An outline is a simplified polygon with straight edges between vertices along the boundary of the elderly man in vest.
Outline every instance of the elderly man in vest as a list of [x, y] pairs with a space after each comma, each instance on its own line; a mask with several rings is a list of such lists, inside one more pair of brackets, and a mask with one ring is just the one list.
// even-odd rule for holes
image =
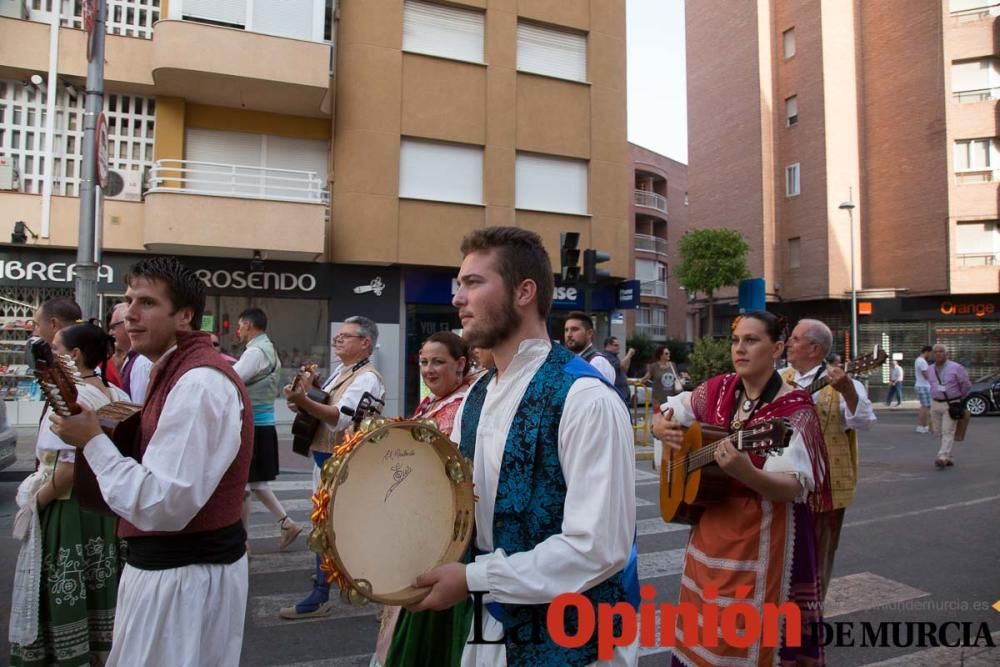
[[[344, 440], [353, 424], [351, 417], [341, 411], [347, 407], [353, 414], [365, 392], [380, 400], [385, 392], [383, 379], [370, 360], [377, 344], [378, 332], [376, 323], [367, 317], [354, 316], [346, 319], [332, 341], [336, 354], [342, 365], [320, 388], [329, 396], [325, 403], [312, 400], [304, 389], [312, 385], [319, 385], [315, 374], [307, 372], [300, 373], [299, 381], [282, 389], [291, 410], [306, 412], [322, 422], [312, 442], [311, 451], [314, 460], [313, 475], [314, 487], [318, 486], [320, 468], [332, 454], [334, 448]], [[279, 613], [282, 618], [293, 619], [331, 615], [335, 604], [329, 600], [330, 587], [325, 574], [320, 569], [320, 561], [317, 556], [314, 588], [303, 601], [293, 607], [282, 608]]]
[[[286, 549], [298, 536], [302, 530], [301, 526], [289, 518], [282, 505], [269, 486], [268, 482], [276, 479], [279, 469], [278, 437], [275, 426], [274, 401], [279, 394], [281, 365], [275, 347], [267, 335], [267, 317], [262, 309], [250, 308], [242, 312], [238, 319], [237, 336], [247, 348], [233, 367], [245, 384], [253, 407], [254, 425], [254, 447], [248, 482], [249, 491], [272, 513], [280, 527], [279, 549]], [[250, 493], [245, 496], [243, 511], [244, 524], [249, 528]]]
[[[557, 645], [548, 634], [545, 621], [550, 603], [562, 593], [580, 593], [589, 604], [638, 602], [638, 580], [631, 555], [635, 528], [634, 446], [630, 421], [612, 384], [593, 367], [565, 348], [550, 344], [546, 323], [555, 289], [550, 261], [537, 233], [515, 227], [490, 227], [472, 232], [463, 240], [459, 287], [454, 299], [469, 345], [491, 348], [496, 365], [473, 386], [456, 418], [453, 434], [465, 456], [473, 460], [473, 482], [476, 489], [474, 563], [449, 563], [418, 577], [415, 585], [433, 588], [413, 610], [447, 609], [468, 599], [471, 592], [485, 593], [486, 613], [475, 615], [473, 635], [488, 642], [465, 645], [462, 665], [552, 665], [584, 665], [597, 662], [597, 644], [592, 636], [573, 648]], [[636, 665], [638, 640], [614, 650], [612, 665]], [[540, 643], [531, 643], [532, 619], [539, 620]]]
[[134, 350], [153, 361], [153, 371], [141, 415], [141, 432], [134, 458], [122, 455], [98, 424], [95, 413], [86, 408], [76, 417], [52, 417], [54, 432], [65, 442], [80, 448], [94, 472], [107, 505], [120, 517], [118, 533], [128, 543], [127, 562], [120, 581], [109, 666], [162, 665], [240, 665], [248, 585], [246, 534], [240, 515], [253, 445], [251, 403], [241, 380], [210, 344], [209, 334], [198, 331], [205, 305], [204, 283], [173, 257], [151, 257], [134, 264], [126, 275], [126, 325]]
[[786, 346], [789, 367], [782, 372], [783, 379], [798, 387], [806, 389], [825, 376], [829, 382], [812, 395], [821, 424], [828, 453], [833, 506], [829, 516], [818, 517], [818, 563], [820, 567], [824, 599], [831, 579], [834, 558], [846, 509], [853, 500], [859, 476], [859, 459], [857, 431], [867, 429], [877, 419], [863, 384], [849, 377], [838, 366], [827, 366], [824, 362], [832, 346], [832, 333], [827, 325], [816, 319], [802, 319], [794, 328]]

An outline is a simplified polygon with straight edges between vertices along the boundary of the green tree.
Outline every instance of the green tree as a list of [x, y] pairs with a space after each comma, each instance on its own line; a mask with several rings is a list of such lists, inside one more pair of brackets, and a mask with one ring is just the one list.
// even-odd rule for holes
[[688, 372], [694, 385], [697, 385], [712, 377], [732, 370], [730, 344], [728, 340], [716, 340], [709, 336], [707, 336], [695, 341], [694, 348], [689, 356]]
[[714, 295], [718, 290], [728, 286], [738, 285], [739, 281], [751, 277], [746, 263], [747, 244], [740, 234], [734, 230], [726, 229], [694, 229], [686, 232], [682, 237], [679, 244], [680, 265], [675, 268], [674, 274], [682, 287], [690, 293], [702, 292], [706, 295], [708, 302], [708, 328], [707, 335], [711, 337], [714, 333]]

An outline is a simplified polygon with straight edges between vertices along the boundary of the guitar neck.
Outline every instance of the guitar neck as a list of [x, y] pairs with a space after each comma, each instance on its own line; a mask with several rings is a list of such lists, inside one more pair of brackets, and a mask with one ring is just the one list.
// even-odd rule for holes
[[738, 433], [735, 433], [703, 446], [695, 452], [686, 456], [686, 467], [688, 471], [696, 470], [706, 466], [715, 462], [714, 455], [717, 448], [724, 442], [730, 442], [734, 444]]
[[805, 390], [810, 395], [823, 389], [830, 383], [829, 375], [824, 375], [812, 382]]

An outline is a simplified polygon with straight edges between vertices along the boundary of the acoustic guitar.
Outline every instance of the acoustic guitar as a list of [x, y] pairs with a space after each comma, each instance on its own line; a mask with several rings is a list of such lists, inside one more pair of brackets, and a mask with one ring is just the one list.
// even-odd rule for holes
[[[35, 376], [39, 383], [46, 402], [51, 410], [61, 416], [72, 416], [81, 412], [76, 385], [84, 383], [75, 364], [68, 356], [54, 354], [48, 343], [40, 337], [32, 337], [27, 343]], [[119, 401], [106, 404], [97, 410], [96, 414], [101, 427], [123, 455], [138, 459], [138, 441], [140, 426], [141, 404]], [[80, 453], [75, 460], [74, 471], [73, 494], [83, 508], [91, 511], [111, 515], [115, 515], [105, 502], [95, 475], [84, 456]]]
[[[294, 452], [306, 457], [310, 457], [310, 446], [322, 421], [303, 410], [299, 410], [292, 424], [292, 429], [293, 442], [292, 447]], [[324, 404], [328, 402], [330, 395], [315, 386], [311, 386], [306, 393], [309, 399]], [[293, 390], [298, 390], [301, 385], [302, 373], [296, 375], [292, 385]], [[303, 371], [311, 373], [315, 371], [317, 365], [313, 364], [304, 368]]]
[[714, 452], [723, 441], [729, 441], [738, 451], [760, 454], [770, 454], [788, 446], [793, 430], [784, 419], [775, 418], [731, 434], [726, 429], [695, 422], [685, 433], [681, 448], [677, 450], [665, 447], [660, 476], [660, 512], [665, 522], [693, 525], [697, 523], [706, 506], [720, 502], [729, 495], [733, 479], [715, 463]]

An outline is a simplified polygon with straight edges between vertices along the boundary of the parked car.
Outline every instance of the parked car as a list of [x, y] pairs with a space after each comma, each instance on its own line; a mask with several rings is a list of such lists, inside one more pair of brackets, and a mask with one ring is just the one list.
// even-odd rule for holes
[[6, 414], [6, 406], [0, 403], [0, 470], [3, 470], [15, 462], [16, 458], [16, 451], [17, 435], [16, 430], [7, 423]]
[[1000, 374], [995, 374], [981, 379], [972, 385], [970, 393], [965, 400], [965, 406], [973, 416], [982, 416], [994, 412], [1000, 412]]

